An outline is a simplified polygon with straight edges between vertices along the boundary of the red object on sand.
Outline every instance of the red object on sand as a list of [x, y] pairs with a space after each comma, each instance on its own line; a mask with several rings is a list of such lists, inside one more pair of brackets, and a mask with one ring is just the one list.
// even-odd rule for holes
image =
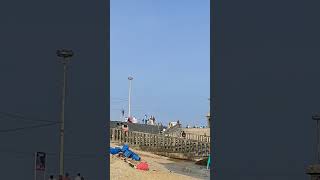
[[137, 169], [142, 170], [149, 170], [148, 165], [146, 162], [143, 162], [139, 163], [136, 167]]

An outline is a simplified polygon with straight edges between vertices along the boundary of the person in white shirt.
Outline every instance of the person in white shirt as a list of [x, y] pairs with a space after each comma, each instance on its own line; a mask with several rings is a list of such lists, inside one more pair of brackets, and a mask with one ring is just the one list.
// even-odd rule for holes
[[138, 123], [138, 121], [135, 116], [132, 118], [132, 123]]
[[81, 176], [79, 172], [76, 177], [75, 176], [74, 180], [81, 180]]

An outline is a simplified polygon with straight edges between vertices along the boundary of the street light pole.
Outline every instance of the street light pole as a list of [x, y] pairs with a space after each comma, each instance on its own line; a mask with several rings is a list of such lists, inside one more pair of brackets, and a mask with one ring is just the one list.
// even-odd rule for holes
[[131, 83], [133, 79], [134, 78], [130, 76], [128, 77], [129, 83], [129, 91], [128, 106], [128, 118], [132, 117], [131, 116]]
[[63, 78], [62, 97], [62, 102], [61, 117], [60, 136], [60, 145], [59, 164], [59, 175], [63, 175], [64, 173], [64, 132], [65, 126], [64, 128], [65, 112], [65, 102], [66, 92], [67, 74], [67, 66], [70, 61], [70, 59], [73, 55], [73, 51], [71, 50], [61, 49], [56, 52], [58, 57], [62, 57], [61, 63], [63, 64]]
[[211, 109], [210, 105], [211, 101], [210, 103], [210, 98], [208, 98], [209, 102], [209, 111], [206, 117], [207, 117], [207, 125], [209, 129], [211, 125], [211, 118], [210, 107]]
[[320, 134], [320, 129], [319, 125], [320, 115], [318, 114], [316, 114], [312, 116], [312, 119], [317, 121], [317, 163], [320, 164], [320, 136], [319, 132]]

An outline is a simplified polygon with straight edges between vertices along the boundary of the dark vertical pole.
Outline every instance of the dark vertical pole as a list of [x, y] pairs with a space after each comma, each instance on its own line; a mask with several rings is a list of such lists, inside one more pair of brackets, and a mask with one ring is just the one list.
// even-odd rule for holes
[[35, 151], [34, 158], [35, 162], [34, 163], [34, 180], [37, 180], [37, 172], [36, 167], [37, 161], [36, 160], [37, 154]]
[[317, 163], [320, 164], [320, 144], [319, 139], [320, 141], [319, 136], [319, 129], [320, 131], [319, 127], [320, 129], [319, 124], [319, 120], [317, 120]]
[[64, 49], [60, 49], [56, 51], [57, 55], [57, 56], [62, 58], [63, 70], [63, 78], [62, 97], [61, 117], [60, 136], [60, 144], [59, 163], [59, 174], [62, 175], [64, 174], [64, 134], [65, 126], [64, 128], [65, 114], [65, 102], [66, 94], [67, 76], [67, 66], [70, 60], [69, 58], [71, 58], [74, 54], [72, 50]]
[[64, 173], [64, 127], [65, 109], [65, 102], [66, 88], [66, 84], [67, 68], [67, 64], [65, 63], [62, 65], [64, 66], [64, 70], [63, 75], [64, 73], [63, 79], [62, 96], [62, 101], [61, 118], [60, 136], [60, 175], [63, 175]]

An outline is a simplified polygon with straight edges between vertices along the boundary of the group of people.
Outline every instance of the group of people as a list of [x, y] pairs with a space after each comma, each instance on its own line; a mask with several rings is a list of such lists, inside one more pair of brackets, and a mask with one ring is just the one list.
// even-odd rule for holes
[[127, 122], [132, 123], [138, 123], [138, 119], [137, 121], [136, 117], [132, 116], [134, 117], [128, 117]]
[[[59, 174], [58, 180], [81, 180], [85, 180], [83, 176], [82, 177], [80, 173], [78, 173], [76, 177], [72, 178], [70, 177], [68, 173], [67, 172], [64, 176], [60, 175]], [[49, 180], [57, 180], [53, 175], [50, 175]]]
[[142, 121], [144, 125], [145, 124], [154, 125], [156, 124], [156, 120], [154, 116], [150, 116], [150, 118], [146, 117], [148, 116], [146, 114]]
[[[156, 125], [156, 120], [154, 116], [150, 116], [149, 119], [147, 115], [146, 114], [142, 120], [142, 124]], [[134, 123], [138, 123], [139, 120], [134, 116], [130, 117], [128, 117], [124, 118], [124, 122]]]

